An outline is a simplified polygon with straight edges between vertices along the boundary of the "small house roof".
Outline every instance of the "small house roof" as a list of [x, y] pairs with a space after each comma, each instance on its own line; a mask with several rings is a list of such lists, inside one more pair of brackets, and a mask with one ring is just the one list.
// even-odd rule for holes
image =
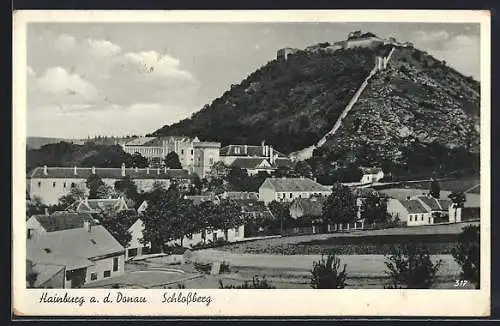
[[308, 192], [320, 192], [331, 191], [331, 189], [316, 182], [308, 178], [267, 178], [260, 187], [269, 187], [273, 188], [277, 192], [297, 192], [301, 191]]
[[[77, 167], [75, 172], [75, 167], [47, 167], [47, 174], [44, 173], [44, 167], [36, 167], [31, 173], [30, 178], [36, 178], [83, 179], [87, 179], [92, 173], [92, 168]], [[187, 170], [179, 169], [169, 169], [137, 168], [139, 169], [131, 168], [125, 168], [125, 175], [130, 177], [132, 179], [190, 179], [189, 173]], [[95, 174], [104, 179], [119, 179], [123, 178], [122, 173], [122, 168], [95, 168]]]
[[428, 213], [427, 209], [417, 200], [399, 200], [399, 201], [408, 212], [410, 214], [421, 214]]
[[93, 222], [93, 218], [90, 214], [86, 213], [72, 212], [67, 212], [56, 212], [51, 215], [34, 215], [31, 217], [36, 219], [44, 229], [47, 232], [51, 232], [64, 230], [77, 228], [81, 228], [84, 226], [84, 222]]

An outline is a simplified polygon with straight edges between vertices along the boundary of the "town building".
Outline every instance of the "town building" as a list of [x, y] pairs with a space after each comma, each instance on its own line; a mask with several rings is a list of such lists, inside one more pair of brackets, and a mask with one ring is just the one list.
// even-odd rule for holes
[[290, 202], [297, 198], [309, 198], [314, 195], [327, 196], [331, 194], [332, 190], [329, 188], [318, 183], [317, 182], [307, 178], [284, 178], [267, 178], [262, 184], [259, 189], [259, 199], [263, 201], [267, 204], [273, 201], [286, 202]]
[[290, 55], [295, 53], [299, 51], [299, 49], [287, 47], [280, 49], [277, 52], [277, 60], [280, 61], [286, 61]]
[[291, 159], [282, 153], [275, 150], [272, 146], [266, 145], [262, 141], [261, 146], [247, 145], [229, 145], [220, 149], [220, 160], [226, 165], [230, 167], [238, 167], [246, 170], [249, 175], [254, 175], [260, 172], [272, 173], [277, 169], [281, 167], [292, 167], [292, 163]]
[[58, 267], [63, 267], [65, 276], [63, 287], [68, 288], [80, 287], [85, 284], [112, 277], [123, 275], [124, 271], [125, 250], [111, 234], [103, 226], [84, 221], [84, 226], [79, 228], [64, 229], [59, 231], [47, 232], [38, 232], [33, 229], [27, 229], [27, 236], [26, 259], [30, 261], [35, 265], [46, 266], [54, 266], [53, 271]]
[[406, 222], [408, 226], [429, 225], [443, 223], [457, 223], [461, 222], [461, 214], [462, 208], [451, 205], [451, 200], [441, 199], [437, 199], [430, 196], [413, 196], [415, 197], [410, 197], [405, 200], [400, 200], [392, 198], [388, 200], [387, 210], [393, 219], [398, 219], [403, 222]]
[[382, 169], [380, 168], [368, 168], [362, 167], [360, 168], [363, 174], [360, 183], [364, 184], [377, 182], [384, 178], [384, 173]]
[[123, 150], [131, 155], [138, 153], [147, 158], [152, 166], [158, 166], [162, 165], [165, 158], [170, 152], [174, 152], [178, 155], [182, 168], [192, 171], [194, 163], [194, 151], [193, 144], [200, 141], [197, 137], [193, 138], [178, 136], [169, 136], [167, 137], [144, 137], [133, 139], [133, 140], [122, 145]]
[[388, 200], [387, 207], [388, 212], [394, 220], [398, 220], [402, 222], [406, 222], [408, 226], [412, 226], [427, 225], [435, 223], [434, 222], [431, 212], [427, 210], [421, 202], [415, 199], [399, 200], [392, 198]]
[[205, 178], [210, 171], [212, 167], [216, 162], [220, 161], [220, 156], [221, 143], [217, 142], [196, 142], [193, 144], [194, 156], [194, 161], [193, 172], [197, 174], [201, 178]]
[[219, 195], [220, 199], [239, 200], [258, 200], [259, 196], [258, 192], [253, 192], [233, 191], [226, 191]]
[[121, 168], [104, 168], [60, 167], [49, 167], [45, 166], [35, 168], [28, 176], [28, 192], [31, 199], [38, 197], [44, 204], [51, 205], [57, 204], [60, 198], [70, 193], [71, 189], [77, 187], [81, 189], [88, 195], [88, 190], [86, 186], [86, 181], [90, 175], [94, 174], [100, 177], [105, 184], [111, 187], [114, 187], [115, 182], [127, 176], [131, 178], [137, 186], [138, 191], [142, 192], [146, 192], [152, 189], [155, 183], [161, 183], [167, 189], [174, 180], [182, 186], [190, 185], [191, 179], [187, 170], [177, 169], [158, 168], [154, 169], [148, 168], [127, 168], [123, 164]]
[[126, 248], [125, 255], [125, 259], [127, 260], [136, 258], [141, 257], [150, 253], [151, 249], [151, 243], [145, 243], [147, 244], [142, 243], [144, 227], [144, 223], [140, 217], [141, 216], [137, 216], [136, 218], [129, 221], [126, 226], [131, 235], [131, 240]]

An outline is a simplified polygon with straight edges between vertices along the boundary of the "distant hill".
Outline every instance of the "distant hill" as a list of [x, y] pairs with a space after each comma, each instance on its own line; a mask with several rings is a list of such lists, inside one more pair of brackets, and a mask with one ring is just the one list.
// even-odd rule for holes
[[64, 142], [78, 144], [83, 144], [83, 140], [71, 139], [60, 138], [40, 137], [27, 137], [26, 142], [27, 149], [38, 149], [45, 145], [50, 144], [58, 143], [60, 142]]
[[167, 125], [152, 133], [156, 136], [173, 135], [197, 136], [201, 139], [221, 141], [223, 146], [229, 144], [258, 144], [263, 140], [281, 152], [292, 153], [314, 145], [329, 132], [342, 114], [344, 109], [376, 64], [377, 57], [385, 57], [389, 60], [386, 68], [378, 72], [369, 79], [366, 87], [334, 133], [313, 152], [309, 161], [317, 175], [328, 174], [332, 163], [384, 166], [385, 172], [424, 174], [467, 174], [479, 170], [479, 142], [480, 84], [471, 77], [467, 77], [409, 43], [387, 43], [368, 32], [367, 36], [376, 42], [366, 41], [368, 45], [349, 48], [350, 43], [364, 43], [363, 37], [331, 44], [326, 42], [300, 50], [295, 49], [285, 60], [272, 60], [260, 68], [189, 118], [171, 125]]

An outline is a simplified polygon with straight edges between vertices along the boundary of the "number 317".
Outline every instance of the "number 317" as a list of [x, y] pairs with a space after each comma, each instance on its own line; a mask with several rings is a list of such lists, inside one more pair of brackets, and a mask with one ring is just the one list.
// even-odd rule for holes
[[454, 288], [455, 287], [464, 287], [468, 285], [468, 281], [466, 280], [455, 280]]

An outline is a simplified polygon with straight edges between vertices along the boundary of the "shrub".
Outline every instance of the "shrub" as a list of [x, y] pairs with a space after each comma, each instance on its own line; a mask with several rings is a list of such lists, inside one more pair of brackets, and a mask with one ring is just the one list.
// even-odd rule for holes
[[209, 263], [194, 262], [193, 267], [198, 271], [207, 274], [209, 274], [211, 270], [211, 264]]
[[452, 255], [456, 261], [461, 267], [462, 270], [460, 276], [462, 279], [467, 280], [475, 285], [476, 289], [480, 289], [480, 231], [479, 226], [471, 225], [464, 227], [458, 237], [458, 244], [456, 248], [452, 249]]
[[313, 268], [311, 272], [312, 273], [311, 282], [311, 287], [315, 289], [337, 289], [344, 288], [347, 275], [346, 270], [346, 265], [345, 263], [341, 272], [340, 267], [341, 264], [340, 259], [333, 254], [328, 254], [326, 261], [322, 255], [321, 260], [317, 262], [313, 262]]
[[120, 285], [118, 284], [113, 284], [112, 287], [114, 289], [120, 289]]
[[395, 289], [399, 288], [418, 289], [427, 289], [432, 287], [435, 282], [437, 273], [442, 263], [441, 260], [434, 264], [431, 260], [429, 252], [426, 248], [417, 247], [412, 244], [397, 248], [393, 247], [391, 250], [391, 254], [385, 263], [388, 270], [386, 272], [390, 278], [390, 283], [384, 288], [390, 288]]
[[222, 289], [275, 289], [275, 286], [273, 286], [265, 279], [265, 275], [261, 280], [258, 276], [254, 276], [251, 284], [247, 281], [245, 281], [242, 285], [234, 286], [235, 285], [230, 285], [224, 286], [222, 280], [219, 280], [219, 288]]
[[223, 262], [220, 264], [220, 268], [219, 272], [222, 273], [230, 273], [230, 267], [229, 263], [225, 262]]

